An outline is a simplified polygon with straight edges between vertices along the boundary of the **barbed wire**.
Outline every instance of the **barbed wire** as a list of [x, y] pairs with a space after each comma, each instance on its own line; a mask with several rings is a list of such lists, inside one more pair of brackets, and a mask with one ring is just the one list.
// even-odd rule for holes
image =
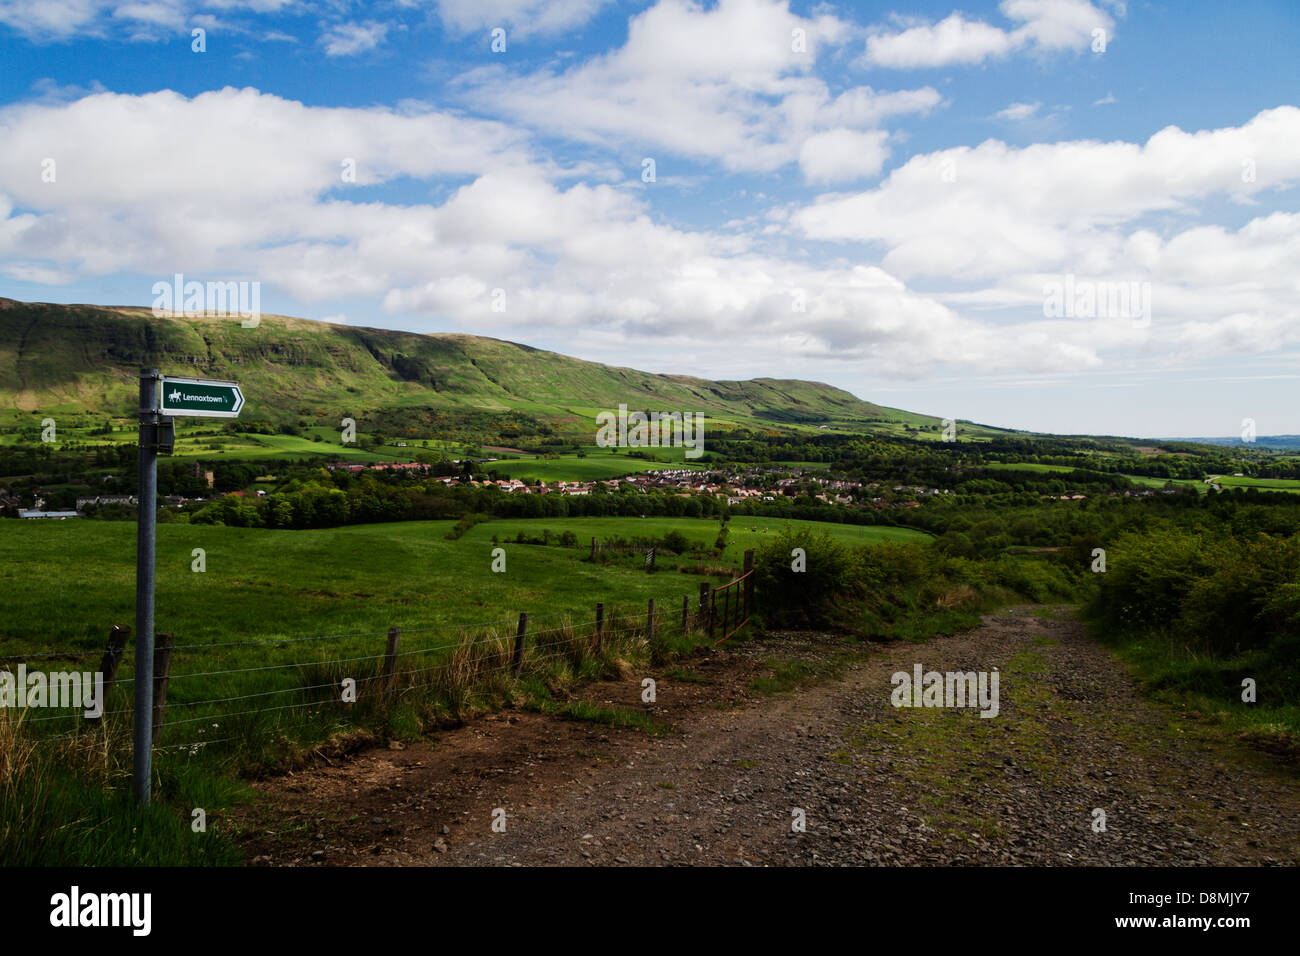
[[[534, 671], [558, 659], [577, 665], [577, 659], [598, 653], [598, 645], [634, 633], [648, 635], [648, 623], [657, 631], [676, 617], [679, 599], [686, 608], [683, 634], [701, 621], [694, 595], [678, 592], [663, 598], [647, 598], [656, 602], [652, 614], [643, 600], [601, 605], [602, 619], [588, 618], [590, 607], [581, 611], [563, 610], [527, 615], [527, 625], [559, 618], [564, 620], [545, 628], [525, 627], [523, 647], [518, 646], [519, 632], [509, 633], [516, 618], [395, 630], [399, 635], [462, 631], [460, 640], [397, 651], [322, 660], [293, 660], [279, 663], [209, 671], [192, 671], [169, 675], [169, 679], [212, 677], [358, 663], [451, 652], [436, 663], [421, 668], [404, 668], [351, 679], [359, 686], [381, 681], [391, 686], [386, 696], [397, 699], [417, 690], [447, 685], [452, 672], [464, 668], [471, 683], [494, 673]], [[240, 717], [299, 709], [328, 708], [333, 702], [350, 707], [361, 702], [332, 697], [229, 712], [218, 711], [161, 723], [159, 730], [212, 720], [214, 725]], [[172, 646], [173, 653], [229, 647], [280, 646], [324, 640], [349, 640], [392, 635], [391, 630], [181, 645]], [[168, 708], [215, 708], [219, 705], [338, 687], [338, 681], [290, 686], [222, 697], [168, 702]], [[72, 719], [96, 720], [92, 730], [108, 730], [103, 718], [134, 714], [134, 707], [104, 712], [97, 718], [86, 718], [82, 712], [19, 718], [32, 723]], [[0, 657], [0, 661], [43, 659], [94, 655], [96, 650], [78, 650]], [[156, 751], [191, 750], [240, 738], [225, 737], [154, 747]], [[52, 742], [87, 739], [84, 729], [42, 739]], [[410, 685], [413, 676], [442, 670], [440, 679]], [[494, 644], [494, 650], [465, 658], [461, 652]], [[134, 675], [103, 682], [106, 686], [135, 682]], [[625, 613], [628, 608], [647, 609], [647, 619]], [[467, 641], [472, 631], [497, 630]], [[483, 663], [495, 661], [497, 666], [482, 668]]]
[[[368, 637], [382, 637], [388, 634], [388, 630], [379, 630], [290, 637], [259, 638], [250, 640], [175, 644], [172, 652], [185, 652], [204, 649], [246, 646], [271, 646], [327, 640], [345, 640]], [[402, 634], [429, 633], [445, 630], [468, 630], [513, 625], [517, 619], [512, 617], [493, 620], [453, 623], [415, 628], [396, 628]], [[68, 657], [85, 657], [106, 653], [107, 648], [69, 648], [53, 651], [0, 655], [0, 661], [19, 661]], [[590, 612], [586, 609], [568, 609], [535, 613], [527, 611], [530, 621], [570, 615], [580, 616]], [[631, 601], [603, 605], [606, 612], [632, 607], [643, 607], [645, 602]], [[691, 594], [676, 594], [670, 599], [691, 598]], [[125, 646], [121, 653], [125, 655]]]

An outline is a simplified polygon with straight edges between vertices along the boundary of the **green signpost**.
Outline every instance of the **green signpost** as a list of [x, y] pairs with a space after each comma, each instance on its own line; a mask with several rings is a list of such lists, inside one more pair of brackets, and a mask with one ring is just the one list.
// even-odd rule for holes
[[243, 406], [244, 398], [237, 383], [165, 377], [154, 369], [141, 370], [139, 382], [139, 481], [138, 504], [136, 626], [133, 781], [136, 797], [143, 805], [150, 802], [151, 778], [153, 696], [154, 616], [157, 462], [159, 452], [170, 453], [174, 442], [174, 416], [236, 418]]
[[237, 383], [165, 377], [161, 381], [161, 399], [159, 413], [166, 416], [237, 417], [244, 403], [242, 392]]

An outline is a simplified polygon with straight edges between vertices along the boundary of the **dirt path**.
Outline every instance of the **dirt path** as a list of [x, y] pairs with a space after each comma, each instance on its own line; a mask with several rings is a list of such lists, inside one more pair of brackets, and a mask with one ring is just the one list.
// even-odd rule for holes
[[[240, 813], [236, 822], [251, 859], [269, 865], [647, 865], [667, 863], [758, 865], [1098, 864], [1103, 865], [1300, 864], [1300, 778], [1294, 769], [1234, 744], [1221, 730], [1141, 698], [1123, 668], [1087, 635], [1068, 610], [1020, 607], [990, 615], [973, 631], [924, 643], [865, 648], [824, 635], [784, 635], [693, 658], [657, 673], [657, 702], [642, 705], [640, 680], [595, 684], [580, 695], [594, 705], [651, 716], [663, 734], [509, 711], [400, 749], [374, 750], [260, 784], [265, 799]], [[1000, 713], [984, 720], [975, 709], [894, 708], [890, 675], [919, 663], [928, 671], [999, 671]], [[791, 831], [796, 809], [806, 817], [806, 832]], [[497, 808], [505, 814], [505, 832], [492, 830]], [[1105, 811], [1105, 832], [1095, 831], [1096, 809]]]

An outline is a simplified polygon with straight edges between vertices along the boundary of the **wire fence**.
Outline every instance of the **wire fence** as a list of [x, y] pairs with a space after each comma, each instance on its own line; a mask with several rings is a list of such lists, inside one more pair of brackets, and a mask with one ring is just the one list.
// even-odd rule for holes
[[[388, 718], [400, 706], [456, 720], [487, 696], [507, 697], [525, 691], [542, 692], [601, 672], [614, 659], [664, 662], [675, 650], [732, 636], [748, 621], [753, 597], [752, 552], [746, 552], [746, 573], [715, 590], [702, 583], [698, 595], [671, 594], [643, 602], [597, 603], [590, 609], [555, 611], [487, 621], [359, 632], [178, 644], [170, 634], [159, 634], [155, 649], [153, 699], [154, 748], [159, 754], [188, 753], [223, 745], [241, 749], [294, 736], [324, 740], [332, 732]], [[38, 731], [44, 740], [74, 740], [95, 733], [121, 745], [130, 740], [133, 722], [131, 656], [125, 653], [130, 629], [115, 625], [103, 652], [69, 649], [0, 657], [0, 663], [100, 659], [97, 669], [81, 674], [98, 682], [97, 713], [88, 713], [54, 695], [73, 688], [47, 686], [38, 713], [22, 710], [16, 719]]]

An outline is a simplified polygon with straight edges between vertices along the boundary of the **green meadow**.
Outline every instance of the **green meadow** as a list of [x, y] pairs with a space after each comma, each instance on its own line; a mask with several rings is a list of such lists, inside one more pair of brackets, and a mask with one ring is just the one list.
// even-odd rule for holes
[[[408, 448], [386, 446], [380, 450], [364, 450], [353, 444], [344, 445], [339, 442], [340, 430], [320, 427], [305, 429], [305, 437], [285, 434], [260, 434], [232, 431], [214, 422], [197, 419], [176, 419], [175, 457], [201, 458], [210, 462], [217, 456], [250, 461], [271, 459], [306, 460], [314, 458], [355, 462], [410, 461], [422, 447], [417, 441]], [[84, 415], [56, 419], [54, 449], [61, 449], [66, 443], [88, 446], [136, 444], [137, 434], [134, 425], [124, 420], [115, 421], [113, 432], [106, 434], [95, 431], [103, 424]], [[32, 445], [29, 425], [28, 434], [16, 427], [0, 428], [0, 446], [19, 447]], [[458, 457], [463, 446], [455, 446], [456, 454], [450, 457]], [[441, 451], [431, 441], [428, 450]]]
[[[653, 575], [629, 568], [587, 562], [591, 537], [659, 537], [680, 530], [692, 543], [712, 547], [720, 527], [715, 519], [657, 518], [498, 519], [476, 524], [457, 540], [446, 539], [452, 521], [409, 522], [299, 531], [234, 528], [167, 523], [157, 526], [157, 630], [174, 632], [179, 645], [257, 637], [285, 637], [498, 620], [522, 612], [552, 612], [586, 608], [598, 601], [641, 601], [668, 590], [675, 594], [694, 592], [701, 577], [663, 570]], [[111, 624], [132, 624], [134, 617], [135, 527], [134, 523], [85, 521], [0, 523], [0, 655], [38, 649], [100, 650]], [[740, 516], [731, 519], [728, 545], [721, 558], [709, 556], [707, 564], [740, 567], [743, 549], [757, 546], [787, 526], [813, 526], [848, 544], [928, 539], [923, 533], [902, 528], [832, 524]], [[508, 544], [518, 533], [538, 537], [545, 531], [576, 534], [578, 547]], [[506, 573], [491, 571], [493, 536], [506, 548]], [[196, 547], [205, 551], [206, 572], [191, 571]], [[677, 563], [698, 564], [699, 557]]]
[[334, 432], [331, 440], [317, 442], [308, 438], [282, 434], [270, 435], [247, 433], [213, 436], [200, 436], [183, 439], [178, 435], [175, 457], [199, 457], [210, 461], [213, 456], [227, 456], [231, 459], [252, 461], [272, 459], [303, 460], [315, 458], [331, 461], [339, 460], [357, 463], [412, 460], [415, 449], [410, 449], [411, 454], [402, 454], [404, 449], [387, 447], [382, 451], [368, 451], [351, 444], [343, 445], [337, 441], [338, 433]]
[[637, 450], [652, 456], [652, 460], [628, 455], [612, 448], [590, 448], [581, 456], [572, 453], [547, 457], [510, 457], [487, 463], [484, 467], [508, 477], [528, 481], [536, 479], [546, 482], [599, 480], [621, 477], [653, 469], [681, 469], [700, 470], [708, 467], [685, 457], [683, 448], [650, 448]]
[[1272, 479], [1248, 477], [1222, 476], [1216, 476], [1216, 483], [1225, 488], [1255, 488], [1261, 491], [1280, 491], [1294, 493], [1300, 493], [1300, 480], [1288, 479]]
[[1162, 489], [1172, 481], [1174, 486], [1192, 486], [1202, 493], [1208, 492], [1208, 485], [1203, 481], [1196, 479], [1170, 479], [1147, 476], [1126, 474], [1122, 475], [1135, 485], [1145, 488]]
[[1045, 473], [1068, 473], [1076, 470], [1074, 466], [1032, 463], [985, 462], [978, 467], [994, 470], [1027, 471]]

